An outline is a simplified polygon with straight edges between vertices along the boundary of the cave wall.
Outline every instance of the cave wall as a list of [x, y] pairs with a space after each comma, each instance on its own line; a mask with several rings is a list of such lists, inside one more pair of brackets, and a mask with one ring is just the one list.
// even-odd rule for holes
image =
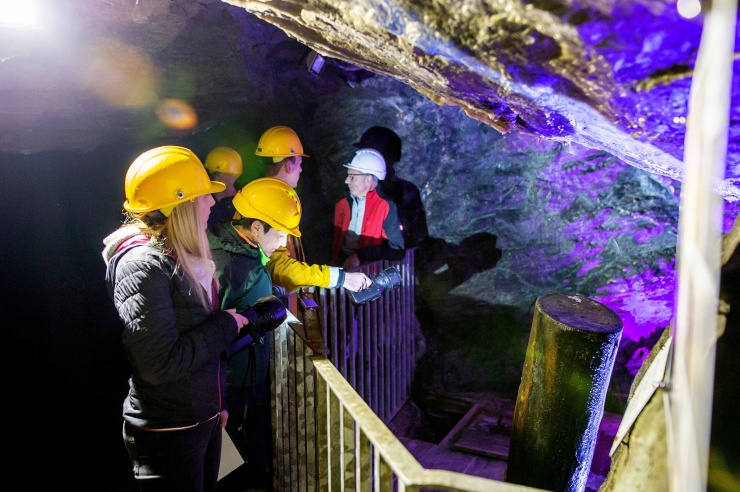
[[[0, 206], [6, 239], [0, 249], [3, 260], [3, 326], [11, 327], [10, 346], [31, 357], [20, 377], [10, 378], [10, 394], [21, 396], [35, 421], [83, 422], [78, 441], [98, 453], [90, 460], [92, 472], [83, 480], [107, 490], [126, 490], [130, 469], [120, 438], [120, 405], [126, 390], [127, 365], [119, 345], [118, 322], [105, 290], [101, 239], [120, 223], [124, 172], [136, 155], [158, 144], [188, 145], [202, 158], [216, 145], [231, 145], [243, 155], [247, 170], [241, 182], [258, 175], [262, 164], [252, 155], [259, 135], [272, 125], [289, 125], [298, 131], [308, 155], [298, 192], [306, 208], [302, 226], [309, 259], [326, 261], [331, 208], [343, 189], [344, 164], [352, 158], [353, 144], [367, 127], [379, 124], [393, 129], [403, 140], [403, 157], [396, 166], [397, 174], [418, 186], [426, 210], [431, 240], [419, 248], [419, 316], [427, 343], [416, 390], [430, 392], [517, 390], [536, 297], [557, 291], [590, 296], [615, 310], [625, 325], [607, 409], [621, 410], [630, 382], [672, 314], [676, 238], [681, 182], [642, 170], [604, 151], [515, 131], [504, 134], [467, 114], [460, 106], [441, 105], [399, 80], [329, 59], [319, 75], [310, 74], [305, 64], [306, 46], [240, 8], [210, 1], [194, 5], [139, 2], [144, 10], [129, 18], [106, 2], [92, 19], [83, 17], [45, 59], [54, 70], [54, 77], [23, 77], [13, 86], [6, 83], [17, 74], [1, 63], [0, 176], [4, 185]], [[49, 468], [69, 474], [68, 443], [39, 426], [19, 439], [24, 451], [54, 456]], [[166, 97], [190, 102], [198, 117], [197, 126], [177, 129], [178, 111], [163, 119], [156, 102]], [[140, 84], [149, 72], [158, 94], [143, 105], [125, 95]], [[725, 200], [722, 231], [726, 233], [740, 210], [740, 202]], [[122, 62], [79, 79], [90, 60]], [[36, 104], [28, 108], [9, 87], [27, 86]], [[27, 40], [27, 51], [44, 51], [50, 45]], [[33, 472], [25, 475], [30, 485], [41, 485], [45, 477]], [[18, 456], [19, 469], [34, 468], [35, 462]], [[78, 50], [71, 40], [87, 40], [86, 50]], [[30, 127], [7, 115], [33, 122]]]

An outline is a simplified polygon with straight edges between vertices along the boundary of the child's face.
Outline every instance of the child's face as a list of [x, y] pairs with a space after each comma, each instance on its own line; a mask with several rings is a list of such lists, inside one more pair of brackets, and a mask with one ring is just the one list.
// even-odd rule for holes
[[272, 227], [269, 232], [261, 234], [258, 240], [259, 245], [266, 256], [271, 256], [274, 251], [280, 247], [285, 247], [287, 243], [287, 232], [278, 230]]

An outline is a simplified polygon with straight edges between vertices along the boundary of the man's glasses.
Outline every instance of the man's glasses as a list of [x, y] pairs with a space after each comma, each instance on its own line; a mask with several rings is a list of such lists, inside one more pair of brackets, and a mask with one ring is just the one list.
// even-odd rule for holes
[[363, 174], [361, 173], [352, 174], [354, 173], [348, 173], [347, 176], [348, 177], [350, 181], [354, 181], [355, 178], [361, 176], [368, 176], [372, 174], [366, 173]]

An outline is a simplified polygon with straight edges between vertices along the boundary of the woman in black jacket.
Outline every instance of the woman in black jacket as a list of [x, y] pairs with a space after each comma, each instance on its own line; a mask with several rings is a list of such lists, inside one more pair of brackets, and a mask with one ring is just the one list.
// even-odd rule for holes
[[217, 483], [221, 450], [222, 429], [225, 425], [226, 349], [248, 320], [233, 309], [223, 311], [218, 308], [217, 287], [214, 276], [215, 269], [205, 232], [210, 208], [215, 201], [210, 194], [224, 190], [224, 183], [212, 181], [197, 156], [189, 149], [166, 145], [145, 152], [132, 163], [125, 178], [127, 220], [123, 226], [105, 238], [103, 256], [107, 266], [106, 278], [111, 296], [124, 326], [122, 341], [132, 369], [128, 395], [123, 404], [123, 437], [140, 490], [215, 491]]

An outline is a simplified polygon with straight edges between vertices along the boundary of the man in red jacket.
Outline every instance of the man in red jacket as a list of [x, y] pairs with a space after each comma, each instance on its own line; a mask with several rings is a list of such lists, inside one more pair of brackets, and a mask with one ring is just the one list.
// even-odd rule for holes
[[386, 164], [382, 155], [374, 149], [365, 148], [357, 151], [352, 161], [344, 166], [348, 168], [346, 181], [348, 191], [343, 198], [336, 203], [334, 217], [334, 233], [332, 247], [332, 264], [342, 266], [346, 271], [355, 268], [361, 264], [384, 259], [394, 261], [402, 260], [405, 255], [404, 241], [396, 207], [393, 201], [386, 199], [378, 189], [378, 183], [386, 178]]

